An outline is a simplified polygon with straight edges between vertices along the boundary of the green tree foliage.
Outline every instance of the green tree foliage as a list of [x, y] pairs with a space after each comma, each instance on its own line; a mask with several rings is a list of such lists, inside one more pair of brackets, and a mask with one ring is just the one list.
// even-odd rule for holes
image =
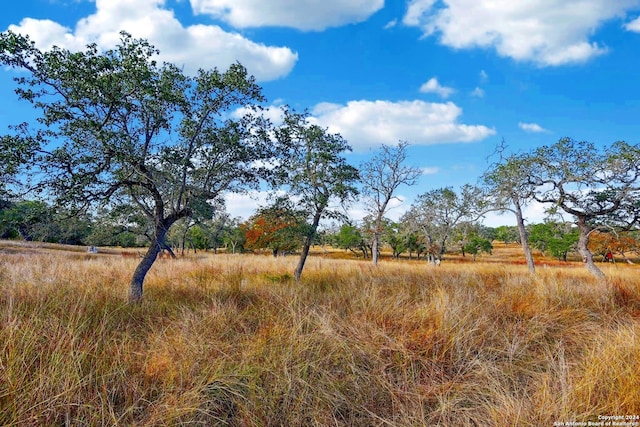
[[415, 252], [417, 259], [420, 259], [421, 254], [425, 253], [427, 249], [424, 236], [420, 233], [414, 230], [406, 231], [405, 238], [405, 244], [410, 260]]
[[490, 244], [495, 238], [495, 233], [493, 228], [484, 226], [479, 223], [469, 221], [465, 221], [455, 226], [451, 234], [451, 242], [458, 244], [464, 258], [468, 252], [475, 256], [478, 252], [475, 253], [467, 251], [468, 245], [478, 244], [479, 240], [487, 240]]
[[120, 204], [106, 208], [98, 209], [92, 227], [90, 235], [87, 238], [87, 243], [94, 246], [110, 246], [133, 247], [139, 247], [149, 243], [152, 229], [144, 214], [140, 209], [133, 205]]
[[495, 240], [503, 242], [506, 246], [511, 243], [519, 242], [520, 238], [518, 228], [515, 226], [503, 226], [505, 225], [496, 227], [495, 232]]
[[59, 207], [52, 207], [41, 201], [28, 200], [7, 204], [5, 208], [0, 210], [0, 238], [21, 238], [27, 241], [37, 241], [66, 244], [85, 244], [92, 227], [91, 219], [84, 215], [77, 215]]
[[244, 247], [246, 243], [246, 239], [245, 228], [242, 226], [240, 218], [235, 218], [230, 221], [228, 225], [225, 229], [223, 235], [223, 243], [227, 248], [228, 252], [230, 248], [232, 254], [240, 253], [244, 251]]
[[473, 255], [474, 262], [476, 259], [478, 254], [482, 253], [482, 252], [490, 254], [492, 253], [493, 247], [491, 242], [489, 239], [476, 234], [472, 234], [464, 245], [464, 251]]
[[579, 236], [579, 232], [578, 228], [567, 222], [554, 222], [548, 221], [543, 223], [533, 224], [529, 227], [529, 239], [532, 246], [543, 253], [548, 253], [560, 260], [567, 261], [567, 257], [569, 253], [575, 251]]
[[385, 220], [382, 237], [382, 241], [390, 247], [392, 251], [392, 256], [397, 259], [399, 258], [401, 254], [407, 250], [407, 237], [404, 232], [402, 225], [398, 223], [389, 220]]
[[49, 233], [48, 232], [52, 220], [53, 212], [46, 203], [38, 201], [19, 201], [21, 202], [12, 203], [0, 212], [0, 222], [2, 229], [2, 237], [14, 238], [19, 237], [27, 241], [45, 241]]
[[[10, 188], [20, 187], [20, 183], [16, 176], [19, 172], [28, 170], [28, 166], [34, 154], [37, 144], [35, 140], [31, 138], [23, 138], [7, 135], [5, 136], [0, 136], [0, 197], [11, 197], [13, 193]], [[12, 129], [21, 130], [25, 128], [26, 124], [10, 128]]]
[[335, 237], [335, 243], [338, 248], [349, 250], [357, 255], [356, 249], [357, 250], [361, 251], [364, 258], [367, 258], [368, 254], [368, 249], [360, 230], [356, 226], [349, 224], [343, 224], [339, 230]]
[[[164, 244], [167, 231], [178, 220], [192, 215], [197, 206], [219, 198], [226, 191], [241, 190], [256, 184], [269, 171], [262, 166], [275, 156], [273, 145], [268, 141], [264, 120], [251, 112], [263, 99], [260, 88], [240, 64], [233, 65], [225, 72], [201, 70], [194, 76], [186, 76], [181, 69], [171, 64], [158, 65], [154, 58], [157, 54], [156, 49], [143, 40], [136, 40], [124, 32], [116, 49], [100, 52], [95, 44], [88, 45], [85, 51], [75, 52], [57, 48], [42, 53], [28, 38], [9, 32], [0, 34], [0, 64], [22, 70], [16, 80], [18, 97], [31, 103], [41, 113], [36, 126], [18, 126], [12, 136], [2, 138], [2, 152], [8, 143], [28, 148], [37, 177], [43, 177], [36, 186], [44, 189], [59, 203], [79, 211], [96, 204], [134, 204], [143, 212], [151, 230], [152, 243], [133, 275], [130, 286], [130, 301], [138, 301], [142, 296], [144, 279]], [[240, 117], [231, 111], [244, 111]]]

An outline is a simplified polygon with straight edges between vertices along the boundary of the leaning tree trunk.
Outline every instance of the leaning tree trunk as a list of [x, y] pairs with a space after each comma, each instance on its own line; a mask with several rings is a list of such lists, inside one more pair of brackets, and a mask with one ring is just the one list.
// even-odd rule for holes
[[582, 255], [583, 260], [588, 271], [594, 276], [599, 279], [605, 279], [606, 277], [603, 271], [598, 268], [594, 263], [592, 254], [588, 247], [590, 233], [594, 230], [587, 224], [587, 219], [583, 216], [579, 216], [577, 222], [578, 228], [580, 233], [577, 245], [578, 252]]
[[170, 225], [166, 224], [163, 221], [156, 229], [153, 239], [148, 250], [135, 270], [130, 283], [129, 302], [136, 303], [141, 300], [143, 293], [143, 283], [146, 275], [156, 260], [160, 252], [164, 246], [164, 239]]
[[521, 244], [527, 264], [529, 272], [533, 274], [535, 273], [535, 266], [531, 250], [529, 245], [527, 232], [525, 227], [524, 220], [521, 207], [520, 202], [517, 198], [514, 198], [513, 201], [515, 207], [514, 211], [516, 216], [517, 222], [520, 238]]
[[305, 239], [304, 246], [303, 246], [299, 262], [294, 272], [294, 278], [296, 282], [300, 282], [302, 271], [303, 269], [310, 250], [311, 245], [315, 236], [316, 231], [318, 227], [322, 213], [322, 211], [317, 211], [314, 217], [312, 225], [310, 230], [308, 234]]

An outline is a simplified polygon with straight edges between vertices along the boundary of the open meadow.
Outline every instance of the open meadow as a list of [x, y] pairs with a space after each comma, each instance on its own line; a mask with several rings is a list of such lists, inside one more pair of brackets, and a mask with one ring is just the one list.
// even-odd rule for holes
[[539, 266], [536, 276], [529, 276], [525, 266], [507, 262], [517, 250], [504, 250], [501, 263], [499, 244], [495, 256], [483, 256], [476, 262], [445, 261], [439, 268], [420, 262], [383, 260], [376, 269], [368, 261], [335, 259], [315, 253], [309, 260], [299, 285], [291, 279], [297, 257], [195, 254], [177, 260], [158, 260], [148, 275], [142, 304], [127, 304], [128, 281], [139, 259], [121, 256], [120, 252], [89, 254], [68, 249], [2, 242], [0, 249], [0, 426], [48, 425], [97, 426], [105, 425], [354, 426], [552, 426], [556, 423], [598, 421], [598, 417], [640, 415], [640, 294], [637, 265], [601, 264], [608, 277], [606, 284], [597, 282], [578, 264]]

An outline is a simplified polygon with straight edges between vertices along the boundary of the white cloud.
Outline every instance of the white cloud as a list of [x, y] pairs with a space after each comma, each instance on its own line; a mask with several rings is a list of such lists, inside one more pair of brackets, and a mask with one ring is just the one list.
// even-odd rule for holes
[[403, 20], [404, 24], [421, 28], [425, 37], [438, 34], [442, 44], [455, 48], [493, 48], [499, 55], [525, 61], [532, 61], [542, 66], [555, 66], [571, 63], [579, 63], [606, 52], [606, 47], [590, 40], [595, 30], [607, 20], [624, 16], [625, 12], [640, 5], [638, 0], [578, 0], [574, 1], [556, 0], [534, 0], [524, 1], [502, 0], [444, 0], [440, 3], [433, 0], [411, 0]]
[[548, 130], [540, 126], [539, 124], [535, 123], [527, 123], [519, 122], [518, 124], [519, 128], [525, 131], [525, 132], [534, 133], [544, 133], [549, 132]]
[[640, 32], [640, 16], [632, 21], [626, 24], [625, 27], [628, 31], [636, 32]]
[[[548, 217], [546, 210], [549, 208], [549, 204], [544, 204], [534, 201], [532, 201], [523, 207], [523, 217], [525, 221], [525, 224], [535, 224], [544, 222], [544, 219]], [[511, 212], [507, 211], [503, 213], [497, 212], [488, 212], [481, 221], [485, 226], [492, 227], [497, 227], [502, 225], [513, 226], [517, 225], [516, 215]]]
[[441, 86], [436, 77], [433, 77], [425, 83], [419, 89], [421, 93], [434, 93], [438, 94], [441, 98], [447, 98], [456, 91], [453, 88]]
[[480, 78], [480, 82], [482, 83], [486, 83], [489, 79], [489, 75], [488, 74], [485, 70], [481, 70], [479, 74]]
[[471, 96], [480, 98], [484, 97], [485, 93], [485, 92], [482, 88], [478, 87], [477, 87], [471, 92]]
[[264, 192], [254, 192], [250, 194], [227, 193], [225, 196], [225, 204], [227, 212], [233, 217], [239, 217], [245, 220], [255, 213], [259, 206], [263, 206], [267, 204], [268, 193]]
[[190, 0], [193, 9], [196, 13], [207, 14], [216, 19], [220, 19], [237, 28], [268, 26], [279, 26], [290, 27], [306, 31], [313, 30], [322, 30], [326, 28], [364, 21], [370, 16], [384, 6], [384, 0], [307, 0], [303, 1], [293, 0]]
[[463, 110], [452, 102], [442, 103], [430, 103], [418, 100], [393, 102], [381, 100], [374, 101], [361, 100], [349, 102], [345, 105], [326, 103], [319, 104], [311, 111], [319, 125], [327, 127], [330, 132], [337, 132], [346, 138], [355, 150], [363, 151], [369, 148], [404, 140], [416, 145], [429, 145], [442, 143], [475, 142], [495, 134], [495, 130], [482, 125], [469, 125], [458, 123]]
[[422, 175], [432, 175], [436, 174], [440, 172], [440, 168], [438, 167], [425, 167], [421, 168]]
[[275, 47], [253, 42], [239, 34], [226, 32], [216, 25], [196, 25], [185, 27], [176, 19], [172, 11], [163, 8], [166, 0], [96, 0], [96, 12], [78, 22], [75, 29], [70, 29], [52, 21], [26, 18], [18, 25], [12, 25], [8, 28], [15, 32], [29, 35], [41, 49], [47, 49], [54, 45], [72, 50], [81, 50], [86, 44], [95, 42], [101, 49], [113, 48], [120, 39], [119, 32], [124, 29], [135, 37], [148, 39], [161, 53], [160, 60], [174, 63], [182, 68], [188, 73], [195, 73], [198, 68], [217, 68], [224, 69], [238, 60], [259, 80], [263, 81], [281, 78], [289, 73], [297, 61], [297, 54], [285, 47]]
[[396, 19], [394, 19], [390, 21], [382, 28], [386, 30], [396, 27], [398, 23], [398, 20]]
[[282, 191], [271, 192], [269, 191], [254, 191], [256, 190], [245, 193], [225, 193], [224, 199], [227, 212], [234, 218], [239, 217], [245, 220], [254, 215], [259, 208], [268, 206], [274, 202], [277, 197], [287, 195]]
[[[385, 215], [385, 218], [398, 222], [402, 216], [409, 208], [411, 203], [411, 199], [404, 195], [397, 195], [389, 201]], [[346, 212], [350, 219], [357, 221], [361, 221], [368, 215], [370, 215], [370, 211], [367, 206], [365, 200], [358, 200], [346, 208]]]
[[[273, 124], [277, 126], [283, 123], [284, 119], [284, 106], [279, 102], [274, 102], [269, 106], [261, 109], [259, 113], [261, 116], [266, 118]], [[254, 112], [246, 107], [240, 107], [231, 113], [233, 118], [238, 119], [243, 117], [248, 114], [252, 114]]]

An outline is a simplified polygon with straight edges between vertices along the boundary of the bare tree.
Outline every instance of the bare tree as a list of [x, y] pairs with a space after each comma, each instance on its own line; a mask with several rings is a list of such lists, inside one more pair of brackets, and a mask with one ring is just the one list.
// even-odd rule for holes
[[360, 170], [363, 187], [362, 193], [369, 212], [373, 218], [372, 262], [377, 265], [379, 252], [380, 238], [383, 231], [383, 219], [389, 207], [389, 203], [392, 199], [397, 198], [394, 194], [400, 185], [415, 185], [422, 173], [420, 169], [403, 164], [407, 157], [408, 142], [399, 142], [396, 146], [382, 145], [379, 152], [369, 161], [361, 165]]
[[419, 229], [426, 241], [428, 259], [432, 262], [441, 261], [444, 254], [452, 232], [457, 225], [466, 221], [473, 221], [479, 217], [478, 210], [481, 203], [481, 193], [479, 188], [469, 185], [464, 185], [459, 194], [449, 187], [434, 190], [421, 194], [403, 217], [403, 221], [413, 225], [413, 229]]

